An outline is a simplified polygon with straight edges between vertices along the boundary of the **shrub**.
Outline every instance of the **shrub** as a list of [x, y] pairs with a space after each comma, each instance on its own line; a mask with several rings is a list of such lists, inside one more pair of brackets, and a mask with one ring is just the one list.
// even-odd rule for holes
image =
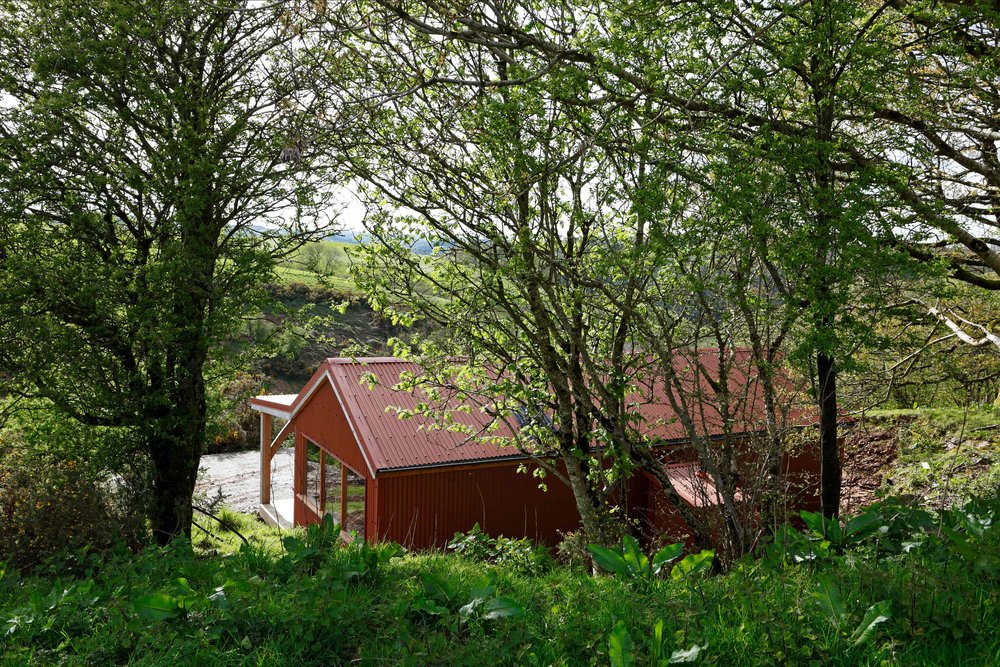
[[[592, 566], [592, 555], [589, 549], [589, 545], [594, 542], [609, 544], [616, 543], [638, 526], [635, 522], [629, 523], [618, 516], [613, 515], [606, 519], [596, 535], [587, 535], [581, 530], [576, 531], [560, 532], [561, 540], [556, 547], [556, 554], [560, 563], [574, 569], [590, 570]], [[666, 540], [661, 546], [672, 543], [677, 540]], [[667, 535], [662, 535], [657, 539], [666, 539]]]
[[89, 545], [99, 548], [109, 546], [107, 526], [110, 522], [110, 509], [96, 486], [82, 474], [76, 462], [71, 460], [47, 464], [24, 458], [13, 460], [9, 456], [0, 467], [0, 548], [15, 565], [23, 568], [32, 567], [48, 556], [64, 549]]
[[22, 569], [33, 569], [56, 553], [69, 550], [105, 551], [121, 540], [134, 549], [144, 542], [145, 520], [127, 485], [121, 479], [113, 480], [107, 475], [98, 475], [86, 465], [74, 459], [49, 459], [9, 453], [0, 458], [0, 551], [8, 563]]
[[536, 545], [526, 538], [517, 539], [502, 537], [494, 538], [482, 531], [477, 522], [468, 533], [456, 533], [448, 545], [449, 550], [477, 562], [491, 563], [525, 574], [539, 574], [551, 568], [553, 561], [548, 549], [544, 546]]
[[208, 436], [204, 454], [212, 454], [251, 450], [259, 447], [259, 414], [251, 408], [249, 402], [252, 397], [262, 393], [266, 380], [265, 376], [242, 373], [237, 373], [234, 377], [217, 389], [213, 389], [211, 396], [215, 416], [208, 425]]

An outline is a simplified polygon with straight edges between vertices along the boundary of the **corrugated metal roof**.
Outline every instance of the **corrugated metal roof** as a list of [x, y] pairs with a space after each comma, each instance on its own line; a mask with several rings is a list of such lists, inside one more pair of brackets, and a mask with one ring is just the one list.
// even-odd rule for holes
[[[686, 463], [684, 464], [673, 464], [665, 466], [665, 471], [673, 486], [682, 499], [692, 506], [697, 507], [713, 506], [721, 504], [721, 497], [710, 477], [701, 471], [698, 465], [694, 463]], [[738, 502], [744, 498], [738, 489], [734, 497]]]
[[[416, 393], [392, 389], [404, 372], [420, 374], [421, 368], [414, 363], [386, 357], [366, 358], [332, 358], [325, 361], [303, 389], [286, 408], [293, 416], [327, 380], [335, 392], [353, 429], [375, 472], [401, 469], [460, 464], [519, 457], [520, 453], [510, 447], [468, 438], [465, 434], [439, 428], [420, 415], [407, 419], [399, 419], [397, 410], [414, 410], [425, 399]], [[719, 358], [716, 350], [700, 350], [698, 368], [691, 358], [677, 356], [675, 368], [689, 392], [704, 399], [696, 402], [693, 418], [700, 431], [712, 437], [723, 434], [723, 418], [710, 384], [718, 380]], [[752, 369], [750, 351], [736, 349], [730, 373], [731, 393], [738, 398], [732, 409], [732, 434], [763, 431], [764, 403], [759, 381]], [[684, 441], [687, 435], [668, 398], [665, 383], [659, 381], [632, 394], [633, 409], [641, 415], [646, 436], [665, 442]], [[454, 419], [475, 429], [483, 428], [490, 418], [474, 406], [469, 413], [456, 414]], [[798, 425], [816, 422], [809, 411], [800, 406], [787, 415], [787, 424]], [[286, 396], [276, 397], [264, 396], [252, 400], [259, 405], [285, 404]], [[791, 393], [791, 382], [783, 374], [779, 379], [781, 391]], [[371, 389], [365, 380], [367, 374], [374, 374], [379, 382]], [[496, 435], [512, 435], [503, 426]]]
[[[441, 428], [419, 414], [408, 419], [399, 419], [398, 410], [415, 411], [419, 403], [426, 402], [426, 398], [414, 392], [393, 390], [404, 372], [419, 373], [421, 369], [415, 364], [394, 359], [352, 360], [346, 359], [328, 359], [327, 365], [345, 410], [363, 444], [369, 452], [373, 467], [383, 470], [466, 463], [519, 456], [517, 450], [494, 443], [468, 439], [468, 435]], [[467, 414], [455, 414], [454, 420], [478, 430], [490, 422], [489, 417], [474, 408]], [[370, 389], [363, 377], [371, 372], [379, 379], [377, 385]]]
[[[679, 353], [674, 357], [674, 369], [684, 388], [685, 397], [679, 397], [676, 391], [670, 390], [679, 405], [687, 408], [697, 429], [711, 437], [725, 434], [723, 410], [711, 385], [720, 381], [720, 358], [718, 349], [699, 349], [697, 356]], [[731, 358], [727, 360], [730, 405], [727, 410], [730, 423], [729, 433], [753, 433], [765, 430], [766, 411], [762, 386], [750, 350], [745, 348], [735, 348], [726, 352]], [[643, 433], [653, 439], [668, 442], [686, 440], [688, 435], [670, 400], [665, 382], [661, 379], [652, 386], [643, 387], [632, 396], [633, 409], [640, 414]], [[800, 397], [796, 397], [791, 380], [784, 372], [778, 371], [775, 378], [775, 387], [779, 394], [779, 405], [791, 406], [784, 418], [785, 424], [797, 426], [816, 423], [812, 404], [803, 405]]]

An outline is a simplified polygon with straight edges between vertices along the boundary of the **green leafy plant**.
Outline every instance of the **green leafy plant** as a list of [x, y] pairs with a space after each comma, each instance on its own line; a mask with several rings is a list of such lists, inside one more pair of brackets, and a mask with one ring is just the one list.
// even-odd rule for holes
[[[658, 619], [649, 638], [647, 655], [644, 663], [656, 667], [665, 667], [671, 664], [693, 663], [697, 660], [702, 650], [708, 646], [695, 644], [686, 649], [679, 649], [671, 651], [668, 658], [666, 653], [669, 649], [664, 638], [664, 623], [662, 619]], [[624, 621], [618, 620], [613, 627], [608, 639], [609, 661], [612, 667], [634, 667], [637, 663], [637, 648]]]
[[381, 579], [390, 561], [405, 554], [405, 550], [398, 543], [387, 543], [371, 545], [362, 540], [356, 540], [343, 548], [339, 559], [334, 563], [341, 581], [345, 583], [354, 582], [369, 584], [375, 583]]
[[686, 556], [673, 567], [671, 571], [671, 578], [676, 580], [681, 579], [685, 579], [689, 580], [699, 574], [708, 571], [711, 567], [714, 561], [715, 556], [714, 551], [708, 550], [703, 550], [696, 554], [690, 554]]
[[876, 626], [890, 619], [891, 603], [887, 600], [883, 600], [872, 605], [866, 612], [861, 622], [852, 634], [850, 640], [855, 647], [865, 643], [874, 636]]
[[678, 557], [683, 553], [683, 543], [677, 543], [662, 547], [650, 560], [642, 551], [636, 539], [630, 535], [625, 535], [619, 548], [613, 549], [594, 544], [588, 545], [588, 550], [592, 555], [595, 563], [604, 570], [624, 579], [651, 581], [663, 572], [667, 564]]
[[224, 585], [215, 588], [211, 594], [205, 594], [193, 589], [186, 578], [181, 577], [174, 580], [168, 592], [149, 593], [140, 596], [135, 600], [134, 607], [137, 616], [150, 621], [162, 621], [185, 616], [195, 612], [202, 612], [211, 606], [215, 606], [223, 610], [228, 608], [228, 600], [226, 596]]
[[634, 667], [635, 663], [635, 659], [633, 653], [633, 644], [632, 639], [624, 622], [619, 619], [614, 626], [609, 636], [609, 658], [612, 667]]
[[514, 539], [501, 536], [494, 538], [483, 531], [477, 522], [467, 533], [456, 533], [448, 545], [448, 549], [474, 561], [493, 564], [524, 573], [539, 574], [550, 569], [555, 562], [546, 546], [533, 544], [528, 538]]
[[309, 525], [303, 538], [293, 535], [286, 536], [281, 540], [286, 553], [282, 560], [282, 565], [293, 567], [299, 567], [303, 566], [310, 572], [315, 572], [332, 550], [340, 546], [341, 542], [341, 529], [340, 524], [334, 521], [331, 515], [327, 514], [319, 523]]
[[839, 628], [842, 621], [845, 615], [845, 610], [841, 600], [839, 591], [827, 575], [820, 575], [817, 579], [816, 589], [814, 592], [815, 599], [820, 610], [826, 618], [832, 622]]
[[492, 573], [485, 575], [475, 582], [470, 592], [466, 595], [445, 578], [431, 573], [423, 573], [420, 578], [422, 586], [410, 604], [410, 610], [420, 622], [435, 622], [456, 631], [463, 625], [471, 621], [492, 621], [497, 619], [518, 617], [524, 613], [523, 607], [511, 597], [496, 596], [496, 576]]
[[[849, 617], [838, 588], [827, 575], [822, 574], [817, 577], [816, 588], [814, 592], [814, 597], [821, 612], [839, 631], [843, 631], [843, 626]], [[891, 615], [891, 603], [887, 599], [875, 603], [868, 608], [857, 626], [849, 635], [849, 640], [852, 646], [857, 647], [869, 641], [874, 635], [878, 625], [890, 619]]]
[[881, 513], [877, 510], [870, 510], [851, 519], [842, 525], [837, 518], [826, 518], [822, 514], [801, 510], [800, 516], [811, 532], [815, 535], [829, 542], [830, 547], [840, 552], [847, 546], [859, 543], [884, 529], [885, 521]]

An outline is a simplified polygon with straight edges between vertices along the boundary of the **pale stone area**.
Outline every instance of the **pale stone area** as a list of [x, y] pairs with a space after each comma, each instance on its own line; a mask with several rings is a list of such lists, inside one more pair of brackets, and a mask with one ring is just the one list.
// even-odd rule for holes
[[[242, 452], [208, 455], [202, 457], [196, 489], [196, 494], [211, 499], [221, 490], [224, 504], [239, 512], [256, 513], [260, 505], [260, 453], [258, 449]], [[290, 501], [293, 496], [293, 476], [294, 452], [292, 448], [280, 448], [272, 458], [271, 497], [279, 504], [284, 500]]]

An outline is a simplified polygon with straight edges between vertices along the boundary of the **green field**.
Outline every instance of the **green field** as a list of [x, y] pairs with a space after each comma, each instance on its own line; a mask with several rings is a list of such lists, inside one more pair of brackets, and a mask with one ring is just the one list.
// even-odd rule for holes
[[320, 285], [346, 293], [357, 293], [358, 289], [349, 274], [350, 261], [348, 250], [352, 244], [332, 241], [318, 241], [305, 244], [291, 255], [280, 260], [276, 267], [276, 272], [283, 283], [300, 282], [313, 287]]

